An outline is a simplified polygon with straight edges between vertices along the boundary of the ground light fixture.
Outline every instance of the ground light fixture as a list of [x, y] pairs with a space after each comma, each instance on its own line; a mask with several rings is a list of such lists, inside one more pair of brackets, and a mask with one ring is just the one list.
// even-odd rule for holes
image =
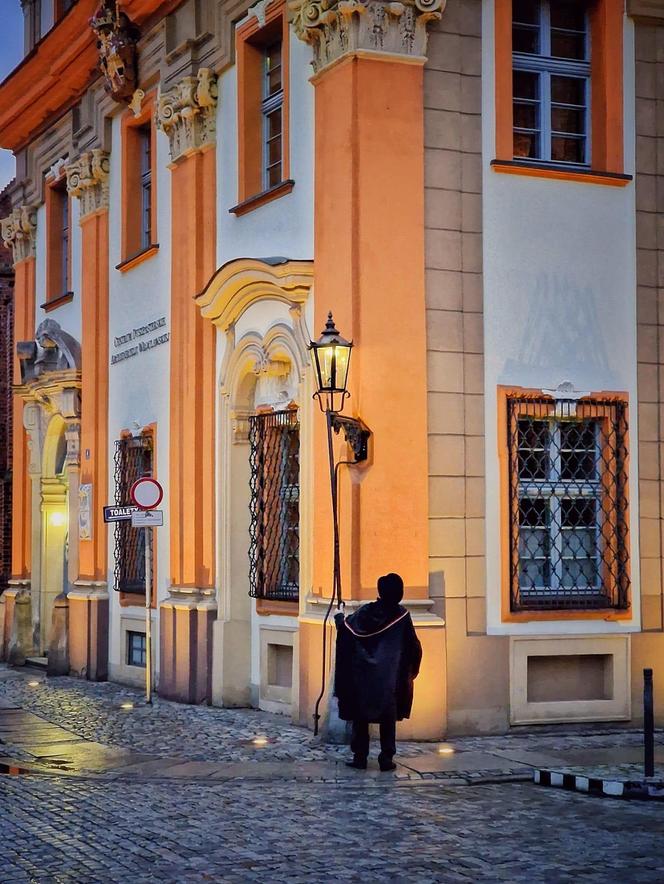
[[450, 755], [456, 753], [454, 747], [448, 744], [443, 744], [438, 747], [438, 753], [442, 755]]
[[[338, 470], [341, 465], [353, 466], [368, 460], [368, 441], [372, 433], [360, 419], [341, 415], [346, 399], [350, 396], [348, 385], [350, 360], [353, 342], [344, 338], [337, 328], [330, 310], [324, 329], [317, 341], [311, 341], [309, 347], [313, 356], [317, 388], [314, 396], [326, 418], [331, 497], [332, 502], [334, 554], [333, 583], [330, 603], [323, 622], [322, 679], [321, 691], [315, 705], [314, 718], [314, 735], [318, 734], [320, 716], [319, 707], [325, 691], [327, 624], [334, 602], [341, 611], [343, 604], [341, 583], [338, 508]], [[344, 460], [334, 463], [333, 432], [338, 434], [342, 429], [346, 440], [352, 451], [354, 460]]]
[[251, 742], [255, 746], [260, 748], [268, 745], [269, 741], [266, 736], [259, 735], [253, 738]]
[[40, 684], [41, 683], [37, 680], [32, 680], [27, 682], [28, 686], [33, 687], [38, 687]]
[[134, 708], [134, 706], [133, 702], [128, 701], [120, 704], [120, 708], [124, 710], [130, 710]]

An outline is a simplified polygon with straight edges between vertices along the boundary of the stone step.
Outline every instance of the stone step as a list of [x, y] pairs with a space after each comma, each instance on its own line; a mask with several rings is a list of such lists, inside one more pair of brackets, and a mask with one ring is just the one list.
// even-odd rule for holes
[[48, 666], [48, 658], [45, 656], [40, 657], [34, 656], [36, 657], [26, 657], [26, 665], [30, 666], [34, 668], [46, 671]]

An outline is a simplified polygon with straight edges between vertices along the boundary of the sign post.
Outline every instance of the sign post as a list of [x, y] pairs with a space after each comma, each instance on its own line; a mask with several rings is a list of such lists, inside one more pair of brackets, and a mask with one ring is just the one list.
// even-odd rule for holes
[[152, 705], [152, 631], [151, 608], [152, 584], [152, 536], [153, 526], [163, 525], [163, 513], [155, 510], [163, 498], [163, 490], [161, 486], [154, 478], [144, 477], [135, 481], [130, 490], [130, 498], [138, 509], [131, 514], [132, 527], [143, 527], [145, 552], [145, 610], [146, 660], [146, 702]]

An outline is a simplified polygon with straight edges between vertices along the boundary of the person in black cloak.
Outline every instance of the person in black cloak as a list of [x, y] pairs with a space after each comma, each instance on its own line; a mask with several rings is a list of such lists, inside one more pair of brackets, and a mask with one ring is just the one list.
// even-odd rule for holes
[[400, 603], [403, 597], [403, 580], [398, 574], [390, 573], [377, 580], [378, 600], [361, 607], [346, 619], [342, 612], [335, 616], [337, 631], [335, 684], [334, 693], [338, 700], [340, 719], [352, 722], [352, 759], [347, 766], [366, 770], [369, 750], [369, 723], [379, 723], [381, 749], [378, 760], [381, 771], [395, 770], [393, 760], [396, 750], [396, 721], [410, 717], [413, 699], [413, 683], [419, 672], [422, 650], [410, 614]]

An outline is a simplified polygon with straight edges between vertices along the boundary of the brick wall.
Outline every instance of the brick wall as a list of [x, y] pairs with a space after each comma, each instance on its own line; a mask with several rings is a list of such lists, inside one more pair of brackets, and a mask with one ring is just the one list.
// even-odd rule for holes
[[[12, 434], [12, 379], [13, 357], [13, 300], [14, 276], [11, 251], [2, 247], [0, 242], [0, 592], [4, 589], [11, 570], [11, 478], [12, 454], [11, 450]], [[9, 214], [11, 207], [6, 198], [0, 198], [0, 218]]]

